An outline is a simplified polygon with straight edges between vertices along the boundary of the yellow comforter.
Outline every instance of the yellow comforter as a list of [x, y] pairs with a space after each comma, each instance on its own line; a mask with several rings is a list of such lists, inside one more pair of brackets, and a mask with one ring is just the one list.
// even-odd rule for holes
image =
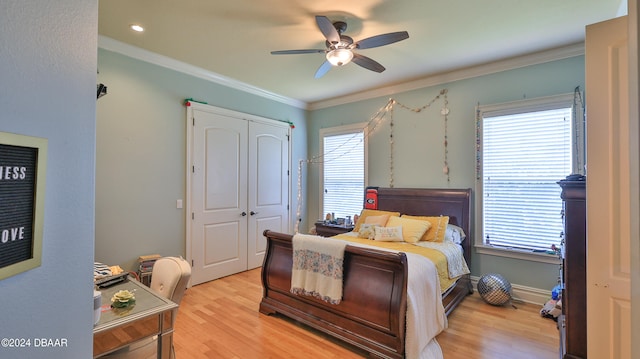
[[331, 238], [334, 238], [361, 244], [368, 246], [378, 247], [394, 251], [401, 252], [418, 254], [428, 258], [435, 264], [438, 273], [441, 291], [445, 291], [454, 284], [457, 278], [449, 278], [447, 259], [443, 253], [437, 250], [418, 246], [405, 242], [386, 242], [376, 241], [358, 237], [352, 234], [340, 234]]

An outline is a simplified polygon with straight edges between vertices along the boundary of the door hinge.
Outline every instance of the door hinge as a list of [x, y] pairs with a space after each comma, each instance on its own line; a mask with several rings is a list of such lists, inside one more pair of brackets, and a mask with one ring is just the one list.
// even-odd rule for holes
[[287, 138], [288, 143], [290, 140], [290, 135], [288, 134], [286, 136]]
[[287, 176], [291, 175], [290, 174], [290, 172], [288, 169], [287, 171]]
[[192, 126], [195, 126], [195, 117], [193, 117], [192, 120]]
[[195, 173], [195, 166], [192, 166], [192, 173]]
[[194, 220], [194, 214], [192, 211], [192, 220]]
[[191, 266], [194, 267], [194, 260], [191, 261]]
[[289, 210], [289, 204], [287, 204], [287, 210]]

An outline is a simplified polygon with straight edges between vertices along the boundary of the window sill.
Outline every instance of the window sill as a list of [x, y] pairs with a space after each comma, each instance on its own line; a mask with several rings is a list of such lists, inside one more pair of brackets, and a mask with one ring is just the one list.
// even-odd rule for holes
[[492, 255], [511, 258], [515, 259], [531, 261], [559, 265], [561, 261], [558, 255], [552, 254], [532, 252], [523, 250], [499, 248], [490, 246], [482, 245], [476, 245], [475, 248], [477, 253], [482, 254]]

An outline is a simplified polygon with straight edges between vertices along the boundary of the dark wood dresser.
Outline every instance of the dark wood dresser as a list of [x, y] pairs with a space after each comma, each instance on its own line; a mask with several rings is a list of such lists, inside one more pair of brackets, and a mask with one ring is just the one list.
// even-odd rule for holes
[[586, 290], [586, 179], [575, 180], [574, 176], [558, 182], [562, 189], [561, 196], [563, 200], [564, 235], [563, 239], [561, 280], [563, 285], [562, 300], [562, 312], [558, 320], [558, 327], [560, 331], [560, 357], [569, 359], [580, 358], [587, 358], [587, 342], [586, 303], [587, 299]]
[[316, 231], [317, 235], [325, 237], [329, 237], [348, 232], [352, 231], [354, 227], [353, 225], [345, 226], [346, 225], [341, 225], [326, 223], [320, 221], [315, 223]]

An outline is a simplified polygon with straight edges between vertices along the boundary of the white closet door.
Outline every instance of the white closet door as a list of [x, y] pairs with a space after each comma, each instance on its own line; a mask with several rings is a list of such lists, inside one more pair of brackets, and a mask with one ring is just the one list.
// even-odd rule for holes
[[247, 270], [247, 223], [248, 219], [247, 208], [247, 140], [248, 136], [247, 121], [226, 115], [205, 111], [193, 110], [193, 162], [191, 206], [193, 217], [191, 224], [191, 254], [193, 262], [192, 284], [198, 284], [242, 271]]
[[284, 232], [289, 228], [289, 125], [280, 122], [207, 105], [191, 103], [187, 111], [188, 126], [187, 131], [187, 196], [188, 200], [186, 246], [187, 259], [192, 261], [192, 285], [201, 283], [261, 266], [266, 248], [266, 242], [262, 232], [267, 229]]
[[280, 124], [251, 121], [249, 128], [249, 154], [248, 207], [249, 211], [248, 232], [248, 270], [262, 265], [266, 248], [266, 241], [263, 235], [264, 230], [268, 229], [286, 233], [288, 221], [288, 154], [289, 150], [288, 137], [289, 126], [285, 124]]
[[629, 130], [634, 127], [629, 116], [629, 71], [628, 67], [629, 49], [627, 38], [627, 16], [587, 26], [586, 32], [587, 168], [587, 330], [588, 344], [587, 353], [590, 358], [609, 358], [624, 359], [637, 358], [638, 353], [632, 356], [631, 349], [631, 228], [638, 219], [631, 217], [631, 207], [635, 200], [631, 198], [630, 161], [638, 161], [630, 150], [632, 144], [630, 140], [637, 141], [637, 134]]

